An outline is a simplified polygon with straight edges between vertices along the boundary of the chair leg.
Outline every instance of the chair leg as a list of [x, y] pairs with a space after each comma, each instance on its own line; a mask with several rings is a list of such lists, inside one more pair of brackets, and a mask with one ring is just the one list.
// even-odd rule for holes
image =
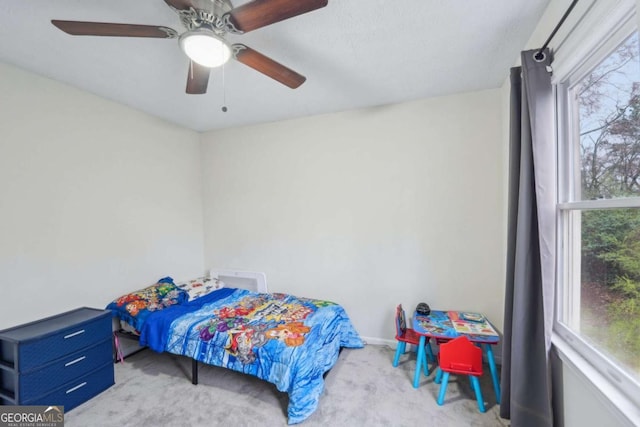
[[436, 375], [434, 381], [436, 384], [440, 384], [441, 383], [443, 371], [441, 370], [439, 366], [437, 367], [436, 368]]
[[483, 413], [485, 412], [485, 407], [483, 398], [478, 378], [474, 376], [470, 376], [470, 378], [473, 388], [475, 392], [476, 398], [478, 405], [479, 411]]
[[439, 395], [437, 400], [437, 404], [441, 406], [444, 402], [444, 398], [446, 391], [450, 374], [448, 372], [444, 372], [442, 376], [442, 383], [441, 383]]
[[405, 343], [403, 342], [398, 342], [393, 363], [393, 367], [397, 367], [399, 363], [399, 361], [401, 354], [404, 354], [405, 348]]

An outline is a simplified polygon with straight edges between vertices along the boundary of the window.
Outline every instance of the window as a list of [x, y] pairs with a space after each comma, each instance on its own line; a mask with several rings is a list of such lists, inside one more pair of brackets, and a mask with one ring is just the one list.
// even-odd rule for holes
[[573, 60], [577, 65], [557, 82], [559, 162], [558, 240], [559, 244], [558, 311], [555, 330], [595, 367], [638, 404], [640, 400], [640, 46], [635, 17], [626, 15], [595, 48], [587, 51], [586, 57]]

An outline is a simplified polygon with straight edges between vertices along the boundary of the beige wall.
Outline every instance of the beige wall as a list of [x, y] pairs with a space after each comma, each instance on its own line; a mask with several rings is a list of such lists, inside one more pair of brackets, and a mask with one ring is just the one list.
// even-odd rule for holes
[[0, 329], [81, 306], [103, 307], [116, 296], [151, 283], [162, 275], [184, 278], [203, 272], [203, 238], [199, 134], [182, 129], [128, 108], [4, 64], [0, 63], [0, 269], [2, 276], [0, 307]]
[[499, 89], [480, 92], [208, 133], [203, 135], [205, 266], [266, 271], [270, 290], [333, 300], [344, 305], [363, 337], [392, 340], [394, 306], [402, 302], [410, 312], [420, 300], [428, 302], [433, 308], [483, 311], [501, 329], [503, 312], [504, 158], [501, 119], [501, 99]]
[[[4, 277], [5, 297], [0, 300], [0, 329], [83, 305], [102, 307], [115, 296], [147, 284], [164, 274], [185, 279], [202, 273], [203, 268], [216, 267], [266, 271], [271, 289], [338, 301], [346, 306], [362, 334], [381, 341], [393, 338], [392, 307], [400, 301], [410, 310], [421, 300], [435, 307], [484, 311], [500, 329], [502, 322], [503, 192], [503, 157], [500, 134], [500, 93], [495, 90], [210, 133], [201, 136], [130, 109], [4, 64], [0, 64], [1, 119], [0, 158], [0, 270]], [[203, 265], [203, 235], [207, 240], [207, 258]], [[202, 182], [205, 196], [203, 228]]]

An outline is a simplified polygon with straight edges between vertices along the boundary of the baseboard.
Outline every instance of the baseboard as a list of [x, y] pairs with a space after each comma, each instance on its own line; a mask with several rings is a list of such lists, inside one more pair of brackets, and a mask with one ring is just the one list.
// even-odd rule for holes
[[390, 347], [395, 349], [396, 347], [397, 342], [396, 340], [392, 340], [373, 337], [361, 337], [365, 344], [378, 345], [386, 345]]
[[[384, 345], [388, 346], [393, 349], [396, 349], [397, 345], [397, 340], [392, 340], [373, 337], [361, 337], [366, 344], [375, 345]], [[412, 345], [407, 345], [406, 351], [411, 351], [415, 352], [417, 347]]]

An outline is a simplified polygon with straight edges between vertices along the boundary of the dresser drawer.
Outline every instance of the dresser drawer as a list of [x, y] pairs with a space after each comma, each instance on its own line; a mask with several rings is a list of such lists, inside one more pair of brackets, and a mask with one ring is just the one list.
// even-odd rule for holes
[[17, 366], [19, 372], [25, 373], [36, 368], [69, 354], [91, 345], [96, 344], [108, 337], [112, 337], [112, 324], [110, 316], [103, 316], [103, 317], [95, 319], [56, 331], [56, 333], [35, 339], [23, 342], [20, 348]]
[[72, 380], [88, 373], [107, 363], [112, 361], [113, 347], [111, 337], [98, 344], [63, 357], [37, 369], [21, 375], [20, 382], [19, 401], [25, 401], [30, 400], [46, 393]]
[[24, 405], [60, 405], [64, 406], [65, 413], [110, 387], [114, 384], [114, 371], [113, 362], [111, 361], [92, 372], [65, 384], [53, 391], [43, 396], [21, 403]]

